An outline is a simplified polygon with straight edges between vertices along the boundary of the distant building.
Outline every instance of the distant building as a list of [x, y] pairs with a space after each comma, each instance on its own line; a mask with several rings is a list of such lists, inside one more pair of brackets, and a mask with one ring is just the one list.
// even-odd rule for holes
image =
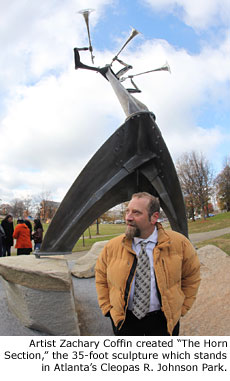
[[50, 222], [54, 216], [60, 204], [61, 203], [53, 201], [47, 200], [42, 200], [42, 202], [40, 204], [40, 219], [45, 222]]
[[8, 214], [12, 213], [12, 206], [8, 204], [1, 204], [0, 207], [0, 215], [4, 217]]

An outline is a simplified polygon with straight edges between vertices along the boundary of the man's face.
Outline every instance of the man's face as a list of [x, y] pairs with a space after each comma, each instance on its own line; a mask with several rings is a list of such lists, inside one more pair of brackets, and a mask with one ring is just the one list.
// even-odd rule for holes
[[125, 218], [127, 227], [126, 230], [126, 237], [131, 239], [135, 237], [146, 238], [150, 236], [154, 230], [156, 222], [159, 216], [159, 212], [155, 212], [149, 219], [148, 210], [149, 200], [147, 197], [139, 198], [135, 197], [131, 199], [128, 205]]

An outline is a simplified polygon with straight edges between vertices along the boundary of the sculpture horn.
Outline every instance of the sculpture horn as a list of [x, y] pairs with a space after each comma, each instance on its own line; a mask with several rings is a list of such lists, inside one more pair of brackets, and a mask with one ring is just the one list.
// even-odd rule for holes
[[169, 71], [167, 72], [171, 73], [170, 67], [168, 63], [166, 62], [167, 63], [162, 66], [156, 69], [154, 69], [147, 71], [132, 75], [125, 77], [123, 77], [119, 80], [122, 82], [129, 78], [133, 79], [132, 78], [134, 77], [145, 74], [152, 72], [159, 71]]
[[141, 32], [139, 32], [135, 29], [133, 27], [130, 35], [126, 41], [123, 45], [122, 47], [119, 51], [114, 57], [112, 60], [112, 62], [117, 59], [118, 56], [125, 47], [136, 35], [140, 33]]
[[156, 69], [154, 69], [140, 73], [137, 74], [132, 76], [132, 77], [137, 76], [148, 73], [156, 71], [169, 71], [171, 73], [170, 67], [168, 63], [166, 62], [164, 65]]
[[86, 10], [82, 10], [77, 13], [79, 13], [83, 15], [86, 25], [87, 29], [89, 44], [89, 48], [88, 48], [91, 54], [91, 58], [93, 65], [94, 63], [94, 59], [95, 57], [93, 55], [93, 48], [91, 42], [90, 32], [89, 27], [89, 14], [93, 11], [95, 10], [93, 9], [84, 9]]

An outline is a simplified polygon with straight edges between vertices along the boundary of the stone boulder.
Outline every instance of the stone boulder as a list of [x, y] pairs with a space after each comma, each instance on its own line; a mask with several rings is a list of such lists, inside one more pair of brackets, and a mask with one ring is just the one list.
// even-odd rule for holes
[[39, 330], [51, 335], [80, 335], [78, 319], [77, 315], [71, 275], [66, 260], [49, 257], [39, 259], [32, 255], [15, 257], [5, 257], [0, 259], [0, 272], [2, 283], [4, 287], [10, 311], [19, 319], [24, 326], [37, 330]]
[[230, 298], [230, 290], [229, 286], [230, 280], [230, 256], [214, 245], [208, 245], [197, 250], [201, 265], [201, 281], [196, 300], [190, 311], [181, 319], [180, 335], [189, 336], [230, 336], [230, 306], [229, 302]]
[[90, 278], [95, 276], [95, 267], [97, 259], [100, 253], [108, 241], [108, 240], [104, 241], [99, 241], [93, 244], [91, 248], [88, 252], [88, 253], [83, 256], [75, 261], [75, 265], [73, 267], [71, 271], [72, 275], [79, 278]]

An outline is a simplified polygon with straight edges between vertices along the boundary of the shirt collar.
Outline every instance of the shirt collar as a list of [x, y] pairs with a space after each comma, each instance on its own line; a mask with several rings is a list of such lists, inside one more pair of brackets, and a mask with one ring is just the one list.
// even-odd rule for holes
[[134, 237], [134, 244], [136, 245], [143, 241], [146, 242], [151, 242], [156, 244], [158, 240], [158, 231], [156, 225], [155, 228], [153, 232], [149, 237], [145, 239], [138, 237]]

